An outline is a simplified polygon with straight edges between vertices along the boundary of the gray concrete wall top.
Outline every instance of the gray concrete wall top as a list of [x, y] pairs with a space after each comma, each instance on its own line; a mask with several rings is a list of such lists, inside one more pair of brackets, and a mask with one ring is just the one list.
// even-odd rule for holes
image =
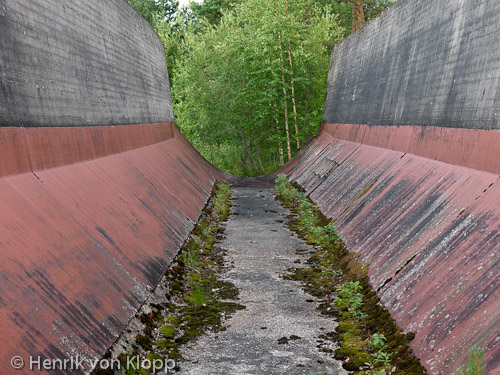
[[82, 126], [170, 122], [174, 121], [164, 49], [161, 41], [149, 24], [123, 0], [76, 0], [68, 1], [46, 0], [0, 0], [0, 126]]
[[382, 15], [336, 46], [333, 51], [328, 80], [328, 91], [323, 121], [327, 123], [340, 123], [390, 125], [422, 125], [464, 128], [500, 129], [500, 2], [493, 0], [400, 0]]

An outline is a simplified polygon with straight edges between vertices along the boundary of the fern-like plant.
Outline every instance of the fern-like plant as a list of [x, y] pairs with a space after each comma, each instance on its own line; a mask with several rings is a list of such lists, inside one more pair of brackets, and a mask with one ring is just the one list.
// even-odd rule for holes
[[457, 375], [487, 375], [485, 368], [484, 357], [484, 351], [477, 346], [473, 346], [470, 350], [469, 360], [467, 364], [458, 368], [457, 371]]

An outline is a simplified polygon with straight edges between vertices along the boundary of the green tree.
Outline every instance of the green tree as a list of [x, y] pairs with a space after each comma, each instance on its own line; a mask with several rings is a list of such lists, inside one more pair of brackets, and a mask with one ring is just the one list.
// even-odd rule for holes
[[165, 19], [170, 20], [174, 19], [174, 17], [179, 7], [179, 4], [177, 0], [125, 0], [152, 25], [159, 19]]
[[224, 169], [237, 174], [261, 174], [275, 169], [282, 160], [284, 147], [294, 153], [302, 142], [316, 133], [322, 115], [331, 46], [340, 39], [343, 33], [329, 7], [320, 7], [311, 0], [248, 0], [236, 6], [232, 12], [226, 12], [216, 26], [205, 20], [203, 33], [188, 32], [185, 36], [186, 52], [178, 66], [173, 84], [174, 106], [177, 122], [184, 133], [206, 158]]
[[223, 15], [223, 13], [233, 9], [235, 5], [241, 2], [241, 0], [205, 0], [201, 3], [193, 2], [189, 6], [192, 12], [192, 16], [198, 21], [205, 20], [212, 25], [217, 25], [220, 21]]
[[321, 6], [328, 6], [332, 7], [334, 13], [339, 16], [339, 22], [343, 28], [344, 27], [348, 34], [358, 30], [363, 27], [363, 26], [381, 13], [388, 7], [393, 4], [396, 0], [315, 0]]

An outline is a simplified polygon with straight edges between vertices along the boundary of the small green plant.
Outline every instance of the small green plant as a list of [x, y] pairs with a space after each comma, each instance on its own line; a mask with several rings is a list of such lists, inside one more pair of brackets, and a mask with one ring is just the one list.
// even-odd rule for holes
[[393, 354], [394, 353], [390, 353], [383, 351], [385, 350], [380, 350], [376, 352], [371, 354], [374, 360], [374, 365], [379, 365], [383, 367], [388, 366], [390, 363], [390, 358]]
[[227, 184], [221, 183], [216, 183], [216, 192], [215, 196], [213, 200], [213, 206], [214, 208], [212, 212], [212, 217], [217, 220], [225, 221], [229, 214], [229, 204], [228, 204], [231, 194], [230, 188]]
[[189, 270], [193, 270], [197, 268], [197, 266], [199, 259], [198, 252], [199, 254], [199, 246], [193, 241], [191, 241], [188, 245], [184, 252], [182, 252], [181, 258], [183, 263]]
[[206, 300], [205, 295], [205, 291], [202, 285], [193, 282], [191, 286], [191, 291], [189, 295], [188, 300], [197, 306], [201, 306], [205, 304]]
[[387, 352], [387, 339], [383, 334], [375, 333], [370, 336], [369, 347], [376, 352], [371, 353], [372, 361], [364, 364], [370, 367], [368, 374], [373, 375], [386, 375], [386, 368], [390, 366], [392, 353]]
[[287, 204], [294, 207], [299, 216], [298, 220], [306, 235], [310, 241], [324, 248], [327, 248], [337, 243], [338, 237], [335, 226], [331, 223], [324, 225], [320, 225], [320, 213], [317, 207], [301, 192], [293, 186], [284, 174], [280, 174], [276, 179], [276, 190], [278, 197]]
[[334, 270], [332, 265], [328, 265], [330, 266], [327, 266], [321, 270], [321, 273], [323, 277], [332, 277], [341, 276], [343, 275], [343, 271], [340, 269], [338, 269]]
[[369, 343], [369, 347], [376, 350], [384, 349], [388, 348], [387, 347], [386, 343], [387, 341], [386, 337], [383, 334], [375, 333], [373, 335], [372, 333]]
[[457, 375], [487, 375], [486, 373], [484, 359], [484, 351], [477, 346], [473, 346], [470, 350], [469, 359], [468, 363], [464, 366], [459, 367], [457, 370]]
[[318, 372], [311, 370], [309, 372], [310, 375], [327, 375], [327, 372], [326, 371]]
[[139, 375], [139, 369], [138, 371], [139, 366], [136, 360], [132, 361], [122, 361], [121, 368], [121, 372], [120, 370], [121, 375]]
[[303, 194], [293, 187], [288, 179], [285, 174], [279, 174], [275, 180], [276, 186], [276, 192], [279, 198], [285, 202], [289, 204], [298, 202], [302, 197], [303, 199]]
[[370, 375], [386, 375], [387, 373], [385, 369], [382, 369], [376, 370], [371, 369], [367, 371], [367, 374]]
[[324, 248], [328, 248], [331, 244], [335, 245], [338, 240], [338, 235], [336, 231], [336, 227], [331, 223], [330, 223], [325, 226], [321, 227], [316, 227], [314, 230], [314, 236], [317, 243]]
[[334, 300], [339, 308], [344, 309], [350, 312], [354, 317], [361, 318], [365, 316], [361, 311], [363, 304], [363, 300], [362, 287], [359, 281], [350, 281], [343, 284], [337, 288], [338, 295]]

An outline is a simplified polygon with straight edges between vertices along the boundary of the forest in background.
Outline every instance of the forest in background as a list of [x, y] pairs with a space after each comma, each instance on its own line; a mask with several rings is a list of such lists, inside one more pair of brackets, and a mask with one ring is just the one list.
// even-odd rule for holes
[[199, 152], [214, 165], [229, 173], [246, 176], [261, 175], [275, 170], [284, 164], [316, 134], [322, 119], [330, 56], [333, 45], [351, 33], [358, 30], [392, 4], [394, 0], [207, 0], [201, 3], [192, 3], [187, 7], [179, 7], [177, 0], [127, 0], [151, 25], [164, 43], [176, 122], [180, 130]]

